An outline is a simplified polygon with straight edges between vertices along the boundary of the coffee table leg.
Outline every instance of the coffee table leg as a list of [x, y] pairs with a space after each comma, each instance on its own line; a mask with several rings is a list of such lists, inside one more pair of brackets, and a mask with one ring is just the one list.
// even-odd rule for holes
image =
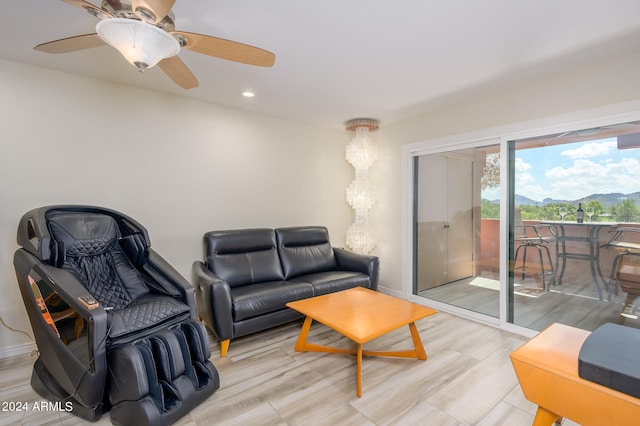
[[294, 349], [299, 352], [305, 351], [306, 346], [306, 341], [313, 319], [307, 315], [304, 322]]
[[362, 344], [358, 343], [357, 343], [357, 354], [356, 352], [357, 358], [357, 396], [359, 399], [362, 395], [362, 358], [363, 354], [362, 349]]
[[532, 426], [538, 426], [555, 424], [563, 418], [559, 415], [539, 406], [536, 413]]
[[[357, 397], [362, 397], [362, 371], [363, 355], [374, 356], [384, 356], [399, 357], [416, 358], [422, 360], [426, 360], [427, 356], [415, 323], [408, 323], [414, 345], [414, 350], [398, 351], [364, 351], [361, 343], [357, 343], [355, 354], [357, 358]], [[340, 354], [354, 354], [353, 349], [343, 349], [318, 345], [311, 343], [307, 343], [307, 339], [313, 319], [309, 316], [306, 316], [301, 330], [295, 346], [295, 351], [300, 352], [307, 351], [337, 353]]]
[[423, 345], [416, 326], [414, 322], [409, 324], [409, 326], [416, 353], [416, 358], [422, 360], [427, 360], [427, 355]]

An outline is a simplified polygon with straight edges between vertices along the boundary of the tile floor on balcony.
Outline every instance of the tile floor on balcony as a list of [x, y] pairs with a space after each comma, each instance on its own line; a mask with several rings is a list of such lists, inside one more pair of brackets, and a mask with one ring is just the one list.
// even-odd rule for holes
[[[626, 303], [627, 294], [620, 290], [609, 295], [604, 287], [602, 291], [604, 300], [600, 300], [588, 264], [584, 262], [569, 260], [567, 264], [562, 284], [549, 285], [548, 291], [542, 288], [540, 276], [535, 274], [525, 275], [524, 280], [519, 272], [515, 274], [514, 303], [514, 323], [535, 330], [541, 330], [555, 322], [559, 322], [588, 330], [592, 330], [607, 322], [619, 323], [640, 329], [640, 297], [631, 304]], [[421, 292], [421, 296], [494, 317], [499, 315], [499, 275], [495, 272], [483, 272], [482, 276], [463, 279]]]

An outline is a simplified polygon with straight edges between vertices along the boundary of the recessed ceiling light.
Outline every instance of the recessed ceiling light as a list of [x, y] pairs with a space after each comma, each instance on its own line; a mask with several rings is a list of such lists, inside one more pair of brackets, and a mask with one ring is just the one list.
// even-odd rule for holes
[[244, 97], [251, 98], [255, 96], [255, 94], [253, 92], [249, 91], [244, 91], [242, 94]]

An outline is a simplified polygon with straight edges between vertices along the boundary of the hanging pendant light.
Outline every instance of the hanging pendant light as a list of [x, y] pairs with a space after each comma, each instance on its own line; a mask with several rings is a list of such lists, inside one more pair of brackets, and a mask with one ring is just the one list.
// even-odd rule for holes
[[374, 231], [369, 223], [368, 212], [375, 203], [376, 193], [375, 189], [368, 177], [368, 171], [377, 159], [378, 150], [369, 133], [378, 130], [379, 122], [373, 119], [361, 118], [348, 121], [345, 125], [347, 132], [355, 134], [346, 147], [345, 152], [345, 157], [355, 170], [355, 178], [346, 190], [346, 199], [355, 212], [355, 222], [347, 229], [346, 238], [346, 245], [355, 253], [367, 254], [375, 247], [376, 241]]
[[180, 44], [173, 36], [162, 29], [150, 24], [134, 19], [118, 18], [100, 20], [96, 26], [96, 31], [101, 39], [111, 46], [117, 49], [128, 61], [142, 72], [154, 66], [163, 59], [177, 55], [180, 50]]

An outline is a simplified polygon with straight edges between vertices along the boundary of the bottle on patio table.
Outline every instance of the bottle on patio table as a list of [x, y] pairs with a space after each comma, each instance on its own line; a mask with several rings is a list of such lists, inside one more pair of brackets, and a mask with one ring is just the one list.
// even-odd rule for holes
[[583, 223], [584, 216], [584, 212], [582, 208], [582, 203], [579, 203], [578, 209], [577, 209], [576, 213], [576, 217], [577, 223]]

